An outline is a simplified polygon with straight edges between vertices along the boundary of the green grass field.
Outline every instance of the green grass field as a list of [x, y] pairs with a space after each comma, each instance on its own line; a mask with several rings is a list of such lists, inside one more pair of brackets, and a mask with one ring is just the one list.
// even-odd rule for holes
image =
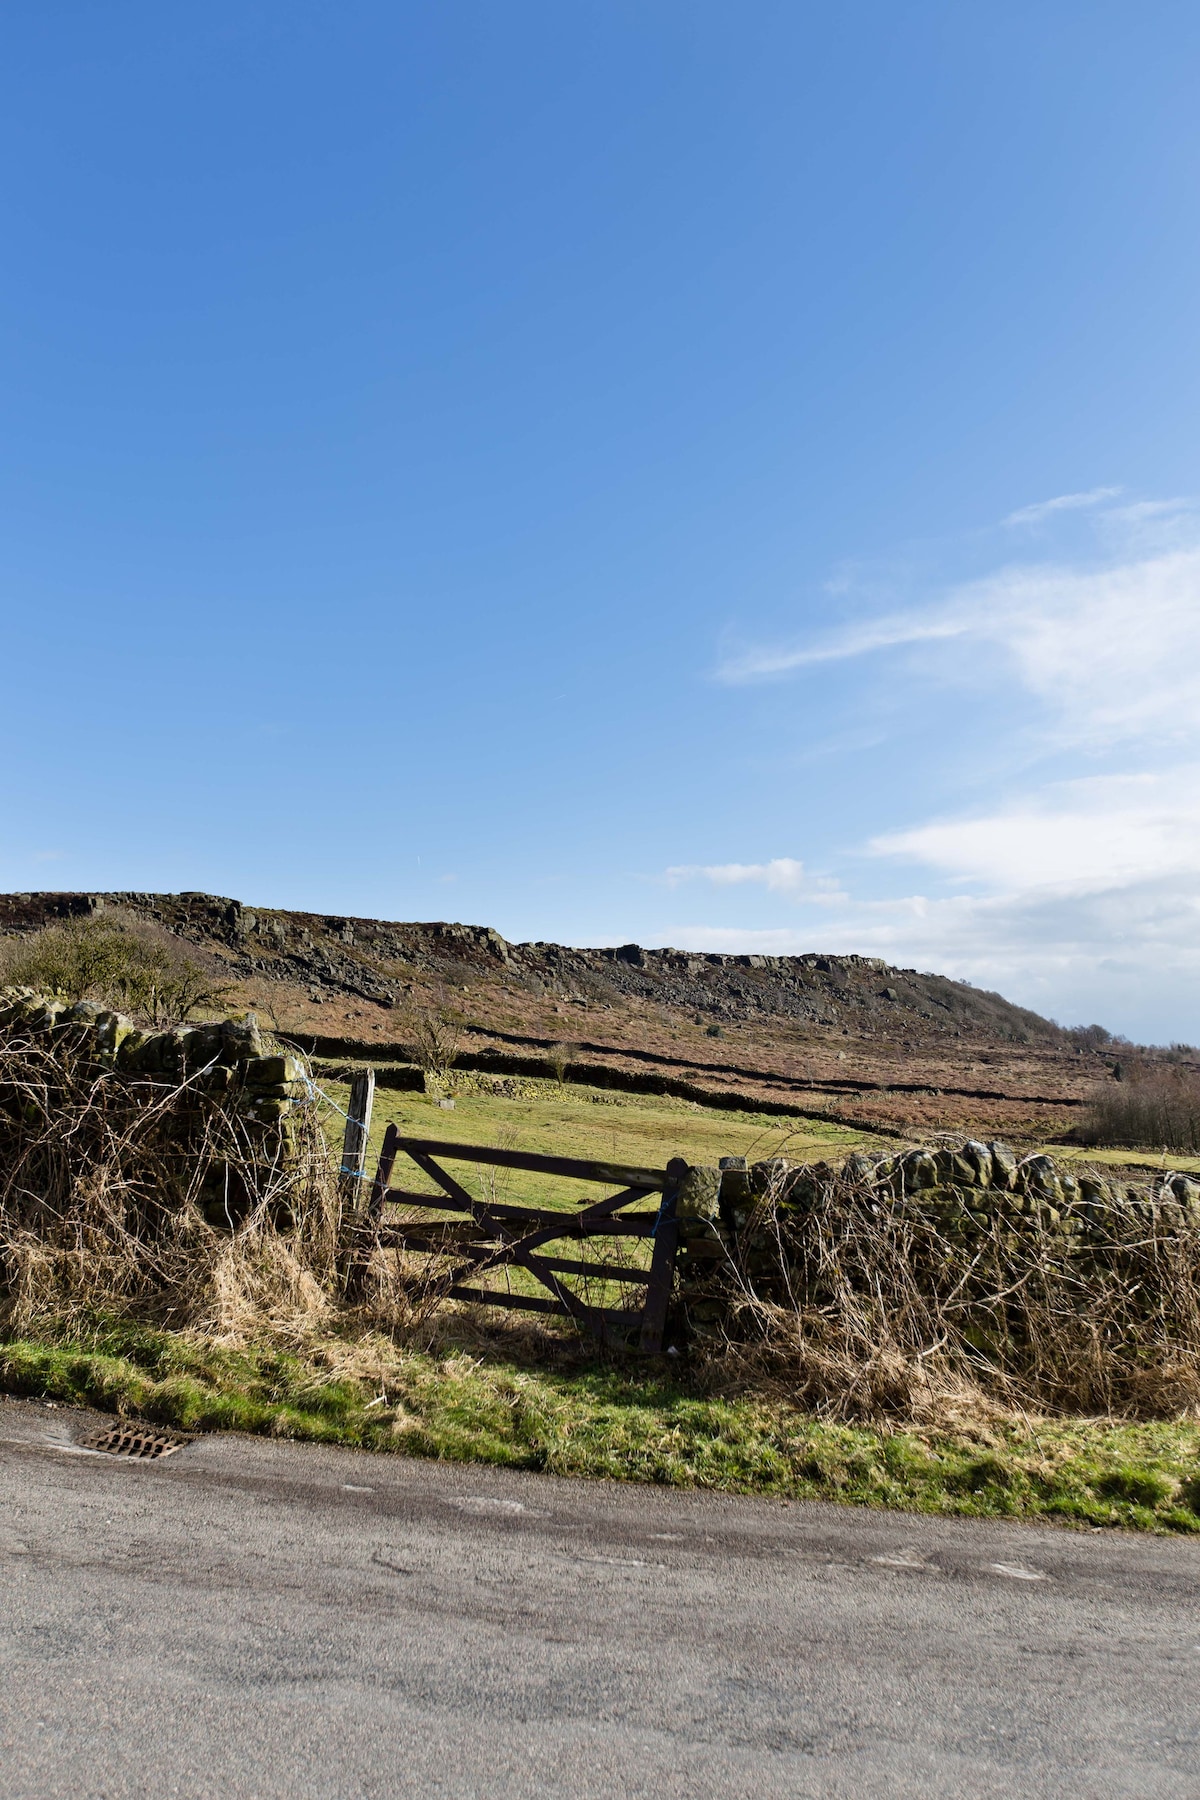
[[1043, 1147], [1047, 1153], [1064, 1160], [1106, 1166], [1129, 1168], [1148, 1173], [1170, 1171], [1193, 1173], [1200, 1171], [1200, 1158], [1164, 1152], [1157, 1154], [1143, 1150], [1049, 1144]]
[[[854, 1147], [892, 1149], [895, 1141], [822, 1120], [707, 1108], [695, 1102], [523, 1078], [516, 1083], [522, 1097], [507, 1097], [481, 1090], [457, 1093], [453, 1109], [444, 1109], [425, 1095], [377, 1088], [367, 1167], [373, 1171], [387, 1122], [394, 1120], [403, 1133], [442, 1141], [494, 1145], [540, 1153], [660, 1168], [677, 1154], [692, 1163], [714, 1165], [725, 1155], [745, 1155], [749, 1160], [785, 1155], [790, 1161], [841, 1161]], [[1064, 1160], [1143, 1170], [1200, 1172], [1200, 1158], [1135, 1150], [1050, 1144], [1039, 1147]], [[575, 1205], [584, 1191], [576, 1185], [523, 1176], [511, 1181], [504, 1198]], [[316, 1083], [329, 1102], [322, 1118], [332, 1144], [339, 1145], [349, 1096], [349, 1083], [316, 1067]], [[413, 1167], [410, 1185], [428, 1185]], [[461, 1180], [469, 1166], [460, 1164], [455, 1171]]]
[[[485, 1091], [457, 1093], [453, 1110], [441, 1108], [433, 1098], [379, 1087], [376, 1091], [367, 1168], [375, 1168], [386, 1124], [393, 1120], [404, 1134], [442, 1141], [497, 1146], [539, 1153], [662, 1169], [674, 1155], [698, 1164], [716, 1164], [724, 1155], [743, 1155], [752, 1160], [782, 1154], [795, 1161], [840, 1160], [854, 1147], [878, 1141], [833, 1123], [710, 1109], [688, 1101], [628, 1094], [548, 1081], [521, 1081], [522, 1098], [506, 1097]], [[524, 1174], [500, 1178], [504, 1200], [575, 1206], [590, 1191], [580, 1184]], [[349, 1097], [349, 1084], [316, 1071], [317, 1084], [328, 1102], [323, 1121], [332, 1142], [339, 1143]], [[479, 1166], [457, 1164], [454, 1171], [471, 1192], [482, 1192]], [[395, 1183], [420, 1188], [430, 1185], [410, 1163], [402, 1174], [397, 1165]]]

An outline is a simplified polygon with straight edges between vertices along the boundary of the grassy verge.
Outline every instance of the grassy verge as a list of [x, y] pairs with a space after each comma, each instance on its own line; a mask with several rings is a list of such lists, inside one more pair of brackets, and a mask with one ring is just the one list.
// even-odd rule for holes
[[234, 1349], [146, 1328], [113, 1327], [84, 1343], [0, 1342], [0, 1389], [118, 1411], [189, 1430], [237, 1430], [457, 1461], [792, 1499], [819, 1498], [931, 1513], [1055, 1520], [1078, 1527], [1130, 1527], [1161, 1532], [1200, 1532], [1200, 1423], [1013, 1420], [948, 1428], [893, 1430], [826, 1424], [763, 1398], [712, 1398], [658, 1371], [581, 1362], [565, 1349], [558, 1367], [503, 1356], [402, 1351], [383, 1340], [328, 1339], [300, 1355], [266, 1347]]

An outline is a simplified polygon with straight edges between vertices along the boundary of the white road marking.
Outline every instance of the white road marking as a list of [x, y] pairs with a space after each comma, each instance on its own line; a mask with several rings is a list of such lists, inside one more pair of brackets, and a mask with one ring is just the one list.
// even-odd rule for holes
[[529, 1509], [522, 1503], [513, 1499], [477, 1496], [455, 1499], [449, 1503], [459, 1510], [480, 1515], [495, 1513], [511, 1515], [526, 1514], [532, 1518], [544, 1518], [550, 1515], [546, 1512]]
[[656, 1563], [652, 1564], [640, 1559], [630, 1559], [597, 1555], [572, 1557], [573, 1562], [627, 1568], [663, 1570], [664, 1566]]
[[32, 1447], [49, 1449], [62, 1454], [101, 1458], [111, 1464], [122, 1462], [128, 1465], [134, 1462], [141, 1463], [148, 1459], [132, 1458], [117, 1458], [103, 1452], [69, 1442], [64, 1442], [48, 1435], [26, 1437], [0, 1436], [0, 1444], [10, 1444], [22, 1447]]

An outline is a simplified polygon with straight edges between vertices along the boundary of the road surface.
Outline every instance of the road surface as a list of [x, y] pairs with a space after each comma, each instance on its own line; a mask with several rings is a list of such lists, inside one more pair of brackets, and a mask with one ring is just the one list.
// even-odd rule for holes
[[1200, 1545], [1193, 1542], [920, 1517], [524, 1475], [229, 1436], [205, 1437], [167, 1460], [129, 1464], [76, 1448], [98, 1417], [30, 1402], [0, 1401], [0, 1793], [4, 1800], [329, 1796], [340, 1800], [678, 1797], [1023, 1800], [1025, 1796], [1200, 1799]]

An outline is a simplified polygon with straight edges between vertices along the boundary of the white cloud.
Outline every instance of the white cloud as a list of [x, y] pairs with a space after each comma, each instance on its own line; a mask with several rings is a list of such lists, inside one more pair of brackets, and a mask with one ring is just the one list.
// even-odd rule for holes
[[1059, 784], [1000, 811], [957, 821], [935, 822], [873, 838], [867, 848], [876, 855], [906, 858], [947, 873], [954, 879], [985, 883], [1004, 891], [1057, 887], [1081, 893], [1101, 891], [1125, 883], [1185, 875], [1200, 877], [1200, 765], [1187, 764], [1156, 773], [1090, 778]]
[[1099, 487], [1090, 490], [1062, 495], [1018, 509], [1006, 517], [1003, 522], [1007, 526], [1020, 526], [1040, 523], [1063, 512], [1094, 508], [1118, 496], [1121, 491], [1118, 487]]
[[[911, 791], [916, 823], [875, 832], [863, 848], [873, 860], [905, 860], [928, 872], [934, 892], [861, 900], [836, 891], [808, 929], [672, 925], [669, 938], [683, 947], [791, 953], [816, 949], [853, 951], [959, 975], [1060, 1017], [1092, 1017], [1142, 1036], [1200, 1038], [1200, 512], [1190, 499], [1114, 504], [1118, 489], [1092, 489], [1020, 509], [1005, 525], [1050, 525], [1062, 516], [1085, 515], [1095, 540], [1087, 556], [1005, 564], [976, 579], [947, 586], [924, 604], [882, 612], [798, 644], [752, 648], [724, 665], [724, 680], [743, 682], [871, 656], [902, 656], [907, 693], [926, 676], [947, 688], [977, 694], [983, 670], [992, 696], [1010, 694], [1011, 737], [990, 738], [980, 765], [980, 802], [961, 818], [922, 818], [919, 788]], [[722, 865], [725, 882], [760, 879], [766, 865]], [[1038, 784], [1037, 748], [1054, 758], [1054, 781]], [[1098, 753], [1126, 764], [1101, 776], [1086, 770]], [[801, 906], [815, 898], [801, 881], [790, 894]], [[891, 739], [891, 754], [904, 758], [903, 735]], [[863, 690], [847, 687], [860, 719]], [[1073, 755], [1079, 774], [1062, 780]]]
[[812, 666], [940, 642], [961, 644], [964, 675], [977, 668], [981, 646], [1000, 653], [1003, 660], [996, 677], [1041, 704], [1044, 737], [1055, 744], [1110, 745], [1117, 739], [1200, 739], [1200, 521], [1192, 507], [1172, 501], [1156, 525], [1155, 502], [1110, 510], [1102, 520], [1105, 532], [1119, 540], [1115, 551], [1088, 564], [1015, 564], [956, 587], [924, 607], [883, 615], [800, 645], [758, 647], [726, 661], [718, 673], [724, 681], [736, 683], [784, 675]]
[[997, 646], [1005, 653], [1017, 683], [1044, 704], [1048, 735], [1059, 742], [1111, 744], [1115, 738], [1189, 738], [1200, 734], [1200, 546], [1100, 569], [1014, 568], [961, 589], [950, 604], [965, 627], [963, 635]]
[[1145, 1041], [1200, 1040], [1200, 892], [1192, 877], [1123, 883], [1082, 895], [1076, 886], [1030, 886], [995, 895], [932, 897], [916, 894], [876, 901], [854, 901], [804, 927], [749, 928], [673, 923], [660, 940], [685, 950], [790, 955], [815, 952], [873, 955], [893, 965], [936, 971], [992, 991], [1067, 1023], [1098, 1021]]
[[753, 884], [764, 886], [768, 891], [802, 897], [824, 903], [843, 897], [837, 886], [826, 877], [807, 877], [801, 861], [790, 858], [775, 858], [761, 864], [730, 863], [717, 865], [676, 865], [665, 870], [665, 878], [671, 886], [701, 878], [719, 887]]

